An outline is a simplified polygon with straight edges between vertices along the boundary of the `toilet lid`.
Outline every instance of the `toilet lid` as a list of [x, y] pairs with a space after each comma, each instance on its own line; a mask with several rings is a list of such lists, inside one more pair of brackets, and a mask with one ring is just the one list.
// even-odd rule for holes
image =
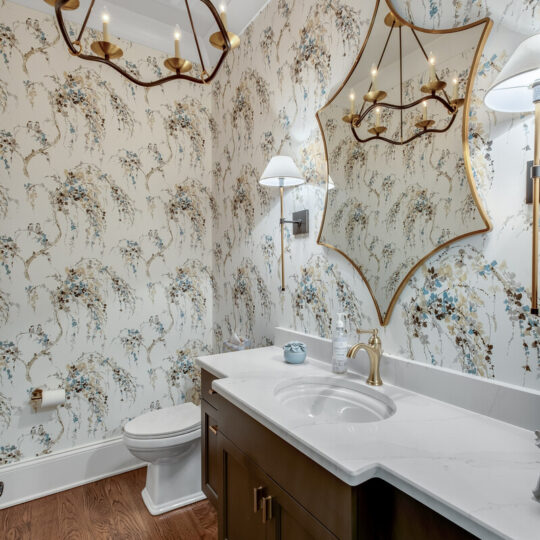
[[144, 414], [135, 418], [127, 423], [124, 427], [124, 432], [130, 436], [140, 438], [159, 438], [182, 434], [194, 431], [200, 427], [201, 421], [201, 414], [200, 407], [191, 403], [184, 403], [179, 405], [156, 410]]

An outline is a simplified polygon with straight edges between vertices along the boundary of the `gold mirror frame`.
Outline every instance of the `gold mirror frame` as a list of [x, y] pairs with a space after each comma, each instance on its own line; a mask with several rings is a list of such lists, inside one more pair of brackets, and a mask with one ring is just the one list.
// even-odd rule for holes
[[316, 116], [323, 142], [327, 169], [327, 180], [324, 212], [317, 240], [317, 244], [327, 247], [339, 253], [349, 261], [362, 278], [373, 300], [381, 326], [385, 326], [389, 323], [393, 310], [398, 299], [409, 280], [419, 267], [434, 254], [458, 240], [474, 235], [491, 231], [492, 225], [479, 197], [473, 175], [468, 141], [470, 100], [472, 92], [474, 80], [476, 76], [481, 55], [494, 22], [488, 17], [460, 27], [434, 30], [416, 26], [402, 18], [397, 12], [390, 0], [385, 0], [386, 7], [399, 23], [418, 32], [432, 34], [446, 34], [455, 33], [483, 25], [484, 27], [477, 46], [467, 81], [463, 107], [462, 134], [462, 145], [465, 169], [469, 187], [477, 209], [486, 227], [451, 238], [438, 246], [423, 257], [413, 266], [400, 283], [390, 301], [387, 312], [383, 318], [378, 302], [373, 293], [371, 286], [360, 268], [345, 252], [334, 246], [321, 241], [328, 207], [328, 191], [330, 175], [327, 144], [324, 131], [320, 117], [320, 113], [329, 106], [341, 93], [353, 75], [371, 35], [378, 11], [383, 0], [375, 0], [375, 6], [368, 31], [366, 37], [354, 63], [344, 80], [337, 90], [323, 107], [317, 111]]

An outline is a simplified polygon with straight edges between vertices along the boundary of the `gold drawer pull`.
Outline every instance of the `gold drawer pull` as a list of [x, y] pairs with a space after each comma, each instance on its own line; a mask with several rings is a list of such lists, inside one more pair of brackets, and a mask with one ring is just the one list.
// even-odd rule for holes
[[260, 486], [253, 489], [253, 513], [257, 513], [260, 508], [260, 501], [259, 496], [262, 495], [263, 488], [264, 487]]
[[273, 518], [272, 517], [272, 496], [267, 496], [262, 499], [262, 522], [265, 523]]
[[214, 435], [217, 435], [218, 431], [218, 425], [213, 426], [211, 425], [210, 424], [209, 429]]
[[215, 394], [217, 392], [211, 388], [208, 389], [208, 394], [211, 395]]

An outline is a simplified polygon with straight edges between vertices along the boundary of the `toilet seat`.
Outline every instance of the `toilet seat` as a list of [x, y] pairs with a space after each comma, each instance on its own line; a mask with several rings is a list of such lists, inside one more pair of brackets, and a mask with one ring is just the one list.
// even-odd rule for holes
[[197, 439], [201, 437], [201, 431], [200, 426], [192, 431], [184, 434], [158, 438], [140, 438], [132, 437], [125, 433], [123, 437], [126, 445], [131, 449], [137, 451], [148, 451], [158, 453], [165, 449], [169, 449], [176, 448], [184, 444]]
[[[164, 445], [186, 442], [200, 435], [201, 417], [200, 407], [191, 403], [184, 403], [182, 404], [153, 411], [144, 414], [128, 422], [124, 427], [124, 436], [131, 440], [148, 441], [153, 441], [155, 446], [157, 440], [163, 440]], [[178, 441], [174, 441], [170, 439], [178, 439]]]

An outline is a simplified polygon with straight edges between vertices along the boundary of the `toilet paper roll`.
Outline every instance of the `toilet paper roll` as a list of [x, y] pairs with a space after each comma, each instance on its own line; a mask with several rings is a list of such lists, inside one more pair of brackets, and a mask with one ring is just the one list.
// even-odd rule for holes
[[65, 403], [66, 394], [64, 389], [58, 389], [56, 390], [45, 390], [42, 392], [41, 407], [51, 407], [59, 405]]

